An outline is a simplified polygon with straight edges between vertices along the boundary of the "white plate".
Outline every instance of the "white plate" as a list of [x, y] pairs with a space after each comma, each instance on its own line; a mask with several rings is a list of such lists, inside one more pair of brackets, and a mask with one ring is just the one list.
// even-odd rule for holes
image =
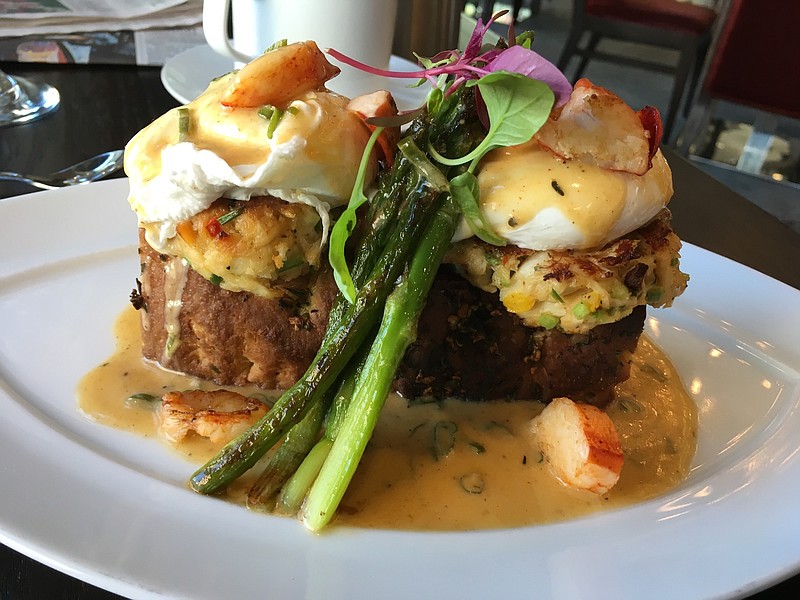
[[[181, 103], [188, 103], [205, 90], [211, 80], [234, 69], [233, 61], [218, 54], [207, 45], [201, 45], [185, 51], [167, 60], [161, 70], [161, 80], [167, 91]], [[402, 111], [419, 107], [425, 100], [429, 86], [409, 87], [417, 81], [410, 79], [390, 79], [363, 74], [357, 81], [352, 81], [357, 74], [354, 69], [330, 59], [342, 69], [342, 74], [332, 80], [327, 87], [350, 97], [380, 89], [387, 89], [392, 93]], [[396, 71], [413, 71], [420, 68], [414, 63], [398, 56], [391, 56], [389, 69]]]
[[669, 495], [629, 508], [554, 525], [479, 532], [423, 533], [337, 529], [320, 536], [309, 535], [299, 522], [247, 512], [244, 508], [192, 493], [184, 484], [193, 467], [158, 443], [90, 422], [78, 412], [73, 391], [79, 378], [113, 351], [112, 323], [125, 305], [139, 268], [136, 250], [136, 220], [126, 204], [127, 181], [115, 180], [92, 185], [0, 200], [0, 257], [0, 541], [36, 559], [106, 589], [135, 598], [320, 598], [331, 599], [446, 597], [473, 598], [725, 598], [756, 590], [796, 571], [800, 565], [800, 525], [796, 504], [800, 493], [800, 344], [800, 292], [745, 267], [687, 244], [683, 264], [692, 277], [689, 289], [671, 310], [650, 312], [647, 331], [670, 354], [700, 408], [699, 452], [688, 480]]

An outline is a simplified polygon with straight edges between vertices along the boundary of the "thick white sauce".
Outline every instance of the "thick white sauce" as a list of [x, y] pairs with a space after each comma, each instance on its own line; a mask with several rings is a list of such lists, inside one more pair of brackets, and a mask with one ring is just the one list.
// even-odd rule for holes
[[[544, 408], [539, 402], [445, 403], [409, 406], [398, 396], [390, 396], [366, 453], [336, 517], [337, 523], [355, 526], [401, 529], [447, 530], [509, 527], [563, 520], [655, 497], [678, 484], [686, 475], [695, 452], [697, 427], [695, 407], [667, 358], [644, 337], [635, 356], [630, 380], [618, 387], [618, 398], [608, 411], [621, 437], [626, 462], [618, 485], [603, 497], [567, 488], [552, 475], [529, 432], [529, 422]], [[125, 310], [116, 325], [117, 352], [83, 379], [78, 388], [79, 406], [88, 416], [104, 424], [157, 438], [151, 405], [125, 400], [139, 391], [158, 395], [170, 390], [211, 386], [204, 382], [163, 371], [143, 361], [140, 354], [139, 315], [131, 308]], [[435, 459], [434, 431], [438, 423], [453, 423], [457, 427], [451, 452], [439, 460]], [[195, 437], [177, 447], [193, 463], [201, 464], [216, 451], [209, 443]], [[246, 480], [231, 487], [230, 497], [238, 502], [247, 489]], [[195, 467], [187, 464], [187, 478]]]

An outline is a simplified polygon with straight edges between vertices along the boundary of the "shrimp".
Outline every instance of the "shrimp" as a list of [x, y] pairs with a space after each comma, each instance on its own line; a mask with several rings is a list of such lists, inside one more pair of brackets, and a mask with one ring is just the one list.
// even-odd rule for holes
[[198, 435], [209, 438], [212, 443], [221, 445], [233, 439], [253, 424], [268, 411], [266, 406], [256, 398], [249, 398], [237, 393], [224, 390], [206, 391], [197, 390], [184, 392], [170, 392], [164, 395], [157, 413], [157, 426], [160, 435], [170, 443], [177, 444], [193, 431]]
[[536, 438], [540, 450], [560, 480], [567, 486], [603, 495], [618, 482], [624, 461], [620, 440], [613, 422], [607, 414], [595, 406], [574, 402], [568, 398], [562, 397], [553, 400], [531, 424], [531, 429]]
[[306, 41], [283, 46], [269, 51], [247, 64], [232, 76], [229, 86], [220, 97], [220, 104], [230, 108], [254, 108], [268, 105], [283, 109], [292, 101], [306, 92], [319, 89], [329, 80], [340, 73], [340, 69], [331, 64], [313, 41]]
[[540, 145], [558, 156], [568, 159], [576, 159], [609, 170], [626, 172], [641, 176], [648, 171], [661, 140], [661, 119], [657, 109], [648, 106], [637, 113], [615, 94], [584, 79], [580, 79], [575, 85], [571, 96], [558, 115], [551, 116], [535, 137]]

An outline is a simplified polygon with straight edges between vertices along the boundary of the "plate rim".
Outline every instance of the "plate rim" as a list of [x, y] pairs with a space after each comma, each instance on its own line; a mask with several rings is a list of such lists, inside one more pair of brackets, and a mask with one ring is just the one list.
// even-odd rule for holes
[[[86, 566], [84, 561], [73, 562], [64, 552], [53, 552], [44, 541], [26, 542], [6, 521], [5, 510], [0, 507], [0, 541], [12, 548], [67, 574], [120, 594], [137, 598], [181, 597], [181, 589], [143, 587], [107, 569]], [[525, 547], [525, 536], [533, 529], [548, 539], [556, 539], [555, 531], [572, 533], [583, 528], [596, 533], [604, 531], [596, 517], [587, 517], [567, 522], [526, 528], [452, 533], [424, 533], [425, 540], [440, 549], [448, 547], [447, 538], [476, 539], [489, 550]], [[93, 197], [127, 193], [127, 181], [113, 180], [76, 189], [40, 193], [0, 202], [0, 214], [19, 211], [29, 215], [41, 214], [41, 206], [53, 207], [66, 202], [88, 202]], [[763, 573], [761, 577], [723, 591], [723, 597], [731, 597], [760, 590], [800, 571], [800, 549], [791, 559]], [[345, 549], [345, 556], [358, 556], [360, 544], [373, 537], [372, 532], [342, 530], [333, 535], [322, 536], [314, 541], [319, 543], [319, 554], [313, 548], [308, 552], [330, 560], [330, 547], [338, 545]], [[691, 244], [684, 244], [688, 255], [697, 256], [725, 269], [737, 271], [744, 269], [754, 276], [766, 279], [769, 285], [777, 285], [780, 291], [800, 298], [798, 290], [738, 263]], [[650, 512], [665, 501], [663, 497], [629, 508], [606, 513], [609, 524], [624, 525], [626, 514]], [[418, 534], [410, 532], [382, 532], [397, 544], [397, 550], [413, 552], [418, 550]], [[241, 508], [217, 502], [214, 510], [225, 522], [240, 524], [252, 517], [243, 517]], [[148, 486], [155, 497], [182, 499], [185, 491], [172, 489], [168, 484], [150, 481]], [[7, 380], [3, 376], [0, 380], [0, 405], [15, 406]], [[269, 524], [276, 526], [279, 533], [296, 534], [290, 530], [298, 524], [277, 522], [273, 517]], [[794, 389], [792, 419], [800, 419], [797, 396], [800, 389]], [[5, 282], [15, 275], [0, 273], [0, 297]], [[9, 429], [4, 418], [0, 423], [0, 431], [5, 431], [4, 439], [9, 438]], [[148, 484], [147, 476], [127, 473], [138, 482]], [[799, 469], [797, 456], [782, 469]], [[86, 447], [76, 452], [83, 459], [92, 454]], [[675, 501], [684, 490], [680, 489], [666, 496]], [[675, 525], [669, 518], [658, 523], [667, 528]], [[112, 464], [98, 465], [98, 470], [105, 474]], [[778, 475], [773, 473], [767, 477], [768, 483], [773, 484]], [[725, 501], [736, 504], [742, 502], [742, 496]], [[247, 540], [253, 541], [251, 533], [242, 533]], [[101, 245], [113, 245], [113, 241], [103, 240]], [[37, 267], [20, 267], [20, 272]], [[693, 514], [682, 518], [698, 519]], [[214, 499], [201, 499], [212, 504]], [[523, 576], [525, 582], [530, 583], [530, 578]], [[697, 597], [711, 597], [699, 593]], [[73, 204], [68, 210], [76, 210]], [[0, 363], [0, 375], [4, 372]]]

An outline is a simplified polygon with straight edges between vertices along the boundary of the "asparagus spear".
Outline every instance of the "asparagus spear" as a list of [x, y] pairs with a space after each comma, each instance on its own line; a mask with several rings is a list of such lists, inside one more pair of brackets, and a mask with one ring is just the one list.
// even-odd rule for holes
[[302, 511], [303, 521], [309, 529], [316, 531], [325, 526], [332, 517], [354, 474], [368, 441], [371, 437], [400, 362], [407, 348], [416, 338], [416, 326], [438, 268], [455, 230], [459, 212], [453, 197], [448, 195], [442, 207], [435, 216], [415, 252], [407, 272], [387, 300], [383, 320], [360, 376], [344, 420], [321, 470], [309, 493]]
[[288, 480], [281, 490], [276, 505], [276, 512], [293, 515], [298, 511], [308, 491], [315, 480], [330, 451], [344, 417], [355, 387], [357, 377], [366, 356], [363, 356], [356, 364], [350, 366], [337, 392], [325, 418], [324, 435], [307, 454], [305, 458]]
[[303, 419], [288, 432], [278, 449], [270, 459], [263, 473], [249, 491], [247, 498], [247, 508], [265, 508], [271, 498], [298, 469], [309, 452], [317, 442], [317, 437], [325, 417], [325, 411], [329, 403], [322, 401], [311, 408]]

